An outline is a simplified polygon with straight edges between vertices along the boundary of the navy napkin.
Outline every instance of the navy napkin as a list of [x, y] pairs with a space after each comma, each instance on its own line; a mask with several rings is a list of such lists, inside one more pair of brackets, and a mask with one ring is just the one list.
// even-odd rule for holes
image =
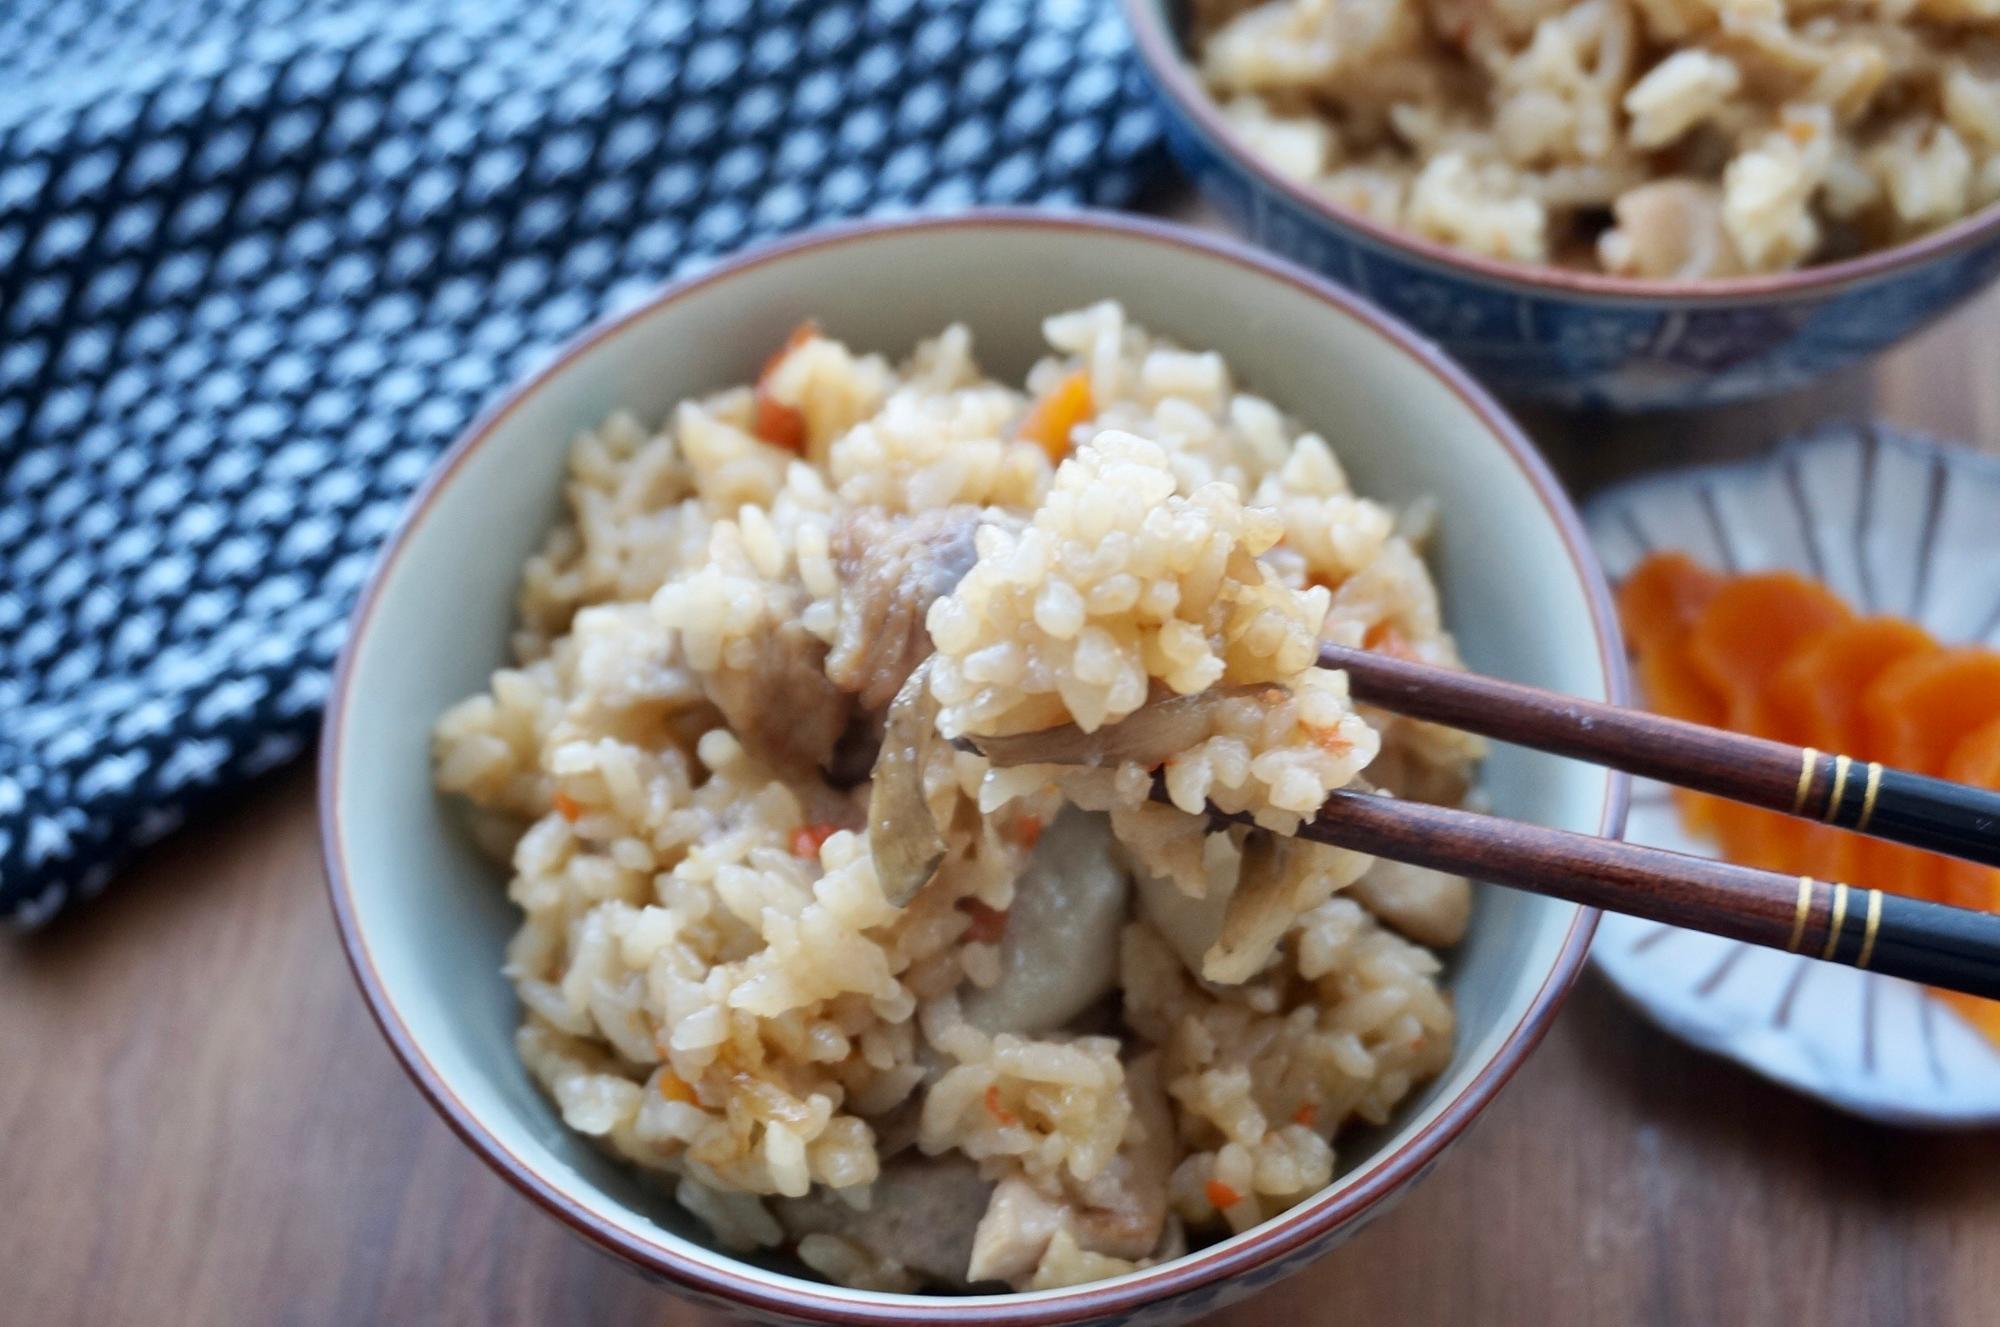
[[309, 742], [350, 606], [381, 542], [434, 457], [490, 396], [591, 320], [631, 303], [660, 281], [755, 240], [835, 218], [991, 202], [1124, 203], [1156, 167], [1155, 131], [1110, 0], [428, 0], [37, 0], [0, 6], [0, 916], [30, 927], [104, 888], [123, 859], [226, 790], [296, 758]]

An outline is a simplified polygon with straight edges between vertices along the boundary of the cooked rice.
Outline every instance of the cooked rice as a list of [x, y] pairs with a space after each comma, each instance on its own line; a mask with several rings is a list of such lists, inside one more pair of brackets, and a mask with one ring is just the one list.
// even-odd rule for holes
[[[1455, 665], [1419, 549], [1427, 512], [1395, 513], [1352, 492], [1330, 444], [1236, 386], [1221, 359], [1156, 340], [1107, 303], [1047, 320], [1052, 349], [1019, 391], [981, 376], [965, 329], [952, 327], [897, 366], [816, 334], [792, 346], [756, 384], [681, 403], [657, 431], [620, 413], [571, 445], [567, 519], [524, 570], [513, 663], [436, 725], [436, 783], [472, 804], [475, 834], [508, 856], [521, 923], [505, 959], [524, 1011], [517, 1049], [569, 1126], [653, 1178], [732, 1251], [784, 1249], [829, 1280], [890, 1290], [963, 1282], [973, 1267], [1020, 1289], [1112, 1276], [1265, 1218], [1328, 1183], [1344, 1125], [1380, 1121], [1449, 1059], [1453, 1023], [1434, 954], [1389, 928], [1455, 939], [1467, 910], [1463, 881], [1370, 879], [1369, 907], [1340, 896], [1368, 859], [1292, 840], [1207, 831], [1205, 801], [1285, 832], [1358, 773], [1405, 795], [1457, 800], [1479, 748], [1461, 735], [1353, 710], [1343, 675], [1316, 667], [1317, 641], [1355, 642]], [[1163, 696], [1223, 696], [1163, 771], [1172, 806], [1149, 802], [1150, 767], [993, 766], [940, 740], [919, 761], [920, 802], [945, 844], [933, 875], [898, 907], [871, 846], [868, 768], [838, 774], [879, 733], [888, 697], [929, 692], [944, 737], [1143, 723]], [[1006, 929], [1018, 892], [1039, 879], [1111, 890], [1101, 981], [1056, 1027], [993, 1027], [1010, 979], [1079, 963], [1070, 936]], [[923, 1184], [948, 1158], [992, 1205], [938, 1213], [935, 1250], [900, 1228], [908, 1201], [873, 1202], [885, 1185]], [[1116, 847], [1109, 873], [1030, 872], [1040, 831], [1068, 803]], [[1019, 434], [1028, 405], [1082, 374], [1092, 409], [1055, 443]], [[767, 442], [775, 410], [791, 445]]]
[[1276, 170], [1375, 220], [1490, 257], [1655, 278], [1699, 278], [1784, 270], [1903, 241], [2000, 201], [2000, 6], [1989, 0], [1894, 0], [1881, 4], [1748, 0], [1200, 0], [1194, 36], [1201, 76], [1251, 150]]

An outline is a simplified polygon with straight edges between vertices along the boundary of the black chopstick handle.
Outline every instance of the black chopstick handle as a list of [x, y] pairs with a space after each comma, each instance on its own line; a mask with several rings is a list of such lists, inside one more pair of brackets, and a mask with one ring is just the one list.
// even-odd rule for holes
[[1879, 898], [1880, 918], [1870, 962], [1855, 965], [1973, 995], [2000, 1000], [2000, 965], [1994, 958], [2000, 951], [2000, 916], [1868, 890], [1870, 907]]
[[1988, 865], [2000, 867], [2000, 793], [1892, 769], [1885, 766], [1489, 678], [1347, 647], [1322, 645], [1319, 663], [1346, 671], [1353, 699], [1402, 714], [1787, 814]]
[[[1345, 790], [1333, 794], [1317, 816], [1299, 827], [1300, 837], [1624, 914], [1871, 970], [1988, 998], [2000, 998], [2000, 916], [1903, 898], [1876, 890], [1791, 876], [1474, 813]], [[1217, 819], [1245, 822], [1247, 817], [1216, 815]]]
[[1862, 805], [1851, 813], [1863, 831], [1883, 838], [1944, 853], [1991, 866], [2000, 866], [2000, 794], [1935, 778], [1870, 764], [1861, 776], [1865, 787], [1869, 778], [1877, 782], [1871, 816], [1863, 792]]

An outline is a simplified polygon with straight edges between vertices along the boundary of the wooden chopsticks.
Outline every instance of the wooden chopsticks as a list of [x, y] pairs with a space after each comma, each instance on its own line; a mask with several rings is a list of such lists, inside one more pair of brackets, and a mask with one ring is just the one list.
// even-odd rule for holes
[[1549, 753], [1567, 756], [1736, 801], [1992, 866], [2000, 866], [2000, 793], [1825, 753], [1364, 650], [1326, 645], [1319, 650], [1321, 666], [1347, 671], [1352, 697], [1363, 703]]
[[[1620, 913], [1828, 960], [1988, 998], [2000, 998], [2000, 916], [1795, 876], [1368, 793], [1338, 791], [1298, 831], [1299, 837]], [[1247, 816], [1210, 813], [1219, 822], [1251, 823]]]

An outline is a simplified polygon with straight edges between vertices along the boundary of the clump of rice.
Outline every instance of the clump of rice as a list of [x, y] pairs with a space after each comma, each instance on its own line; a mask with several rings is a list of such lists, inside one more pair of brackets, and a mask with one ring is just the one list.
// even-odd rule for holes
[[1274, 169], [1375, 220], [1487, 256], [1657, 278], [1698, 278], [1783, 270], [1902, 241], [2000, 201], [2000, 7], [1968, 0], [1921, 0], [1878, 7], [1745, 4], [1730, 0], [1568, 0], [1491, 4], [1460, 0], [1205, 0], [1194, 6], [1199, 73], [1244, 141]]
[[[1156, 340], [1107, 303], [1049, 319], [1050, 354], [1018, 389], [983, 376], [964, 328], [950, 328], [898, 365], [819, 335], [800, 337], [755, 384], [680, 403], [656, 429], [620, 413], [571, 444], [567, 518], [523, 571], [513, 662], [435, 726], [435, 781], [468, 805], [472, 834], [507, 861], [521, 922], [503, 964], [524, 1010], [517, 1050], [568, 1126], [647, 1175], [731, 1250], [786, 1249], [821, 1276], [858, 1286], [909, 1290], [950, 1276], [879, 1236], [875, 1193], [912, 1162], [949, 1160], [1025, 1207], [1061, 1215], [1025, 1244], [982, 1222], [983, 1251], [1017, 1288], [1072, 1284], [1141, 1266], [1296, 1201], [1332, 1175], [1332, 1138], [1347, 1119], [1378, 1120], [1446, 1061], [1451, 1017], [1434, 958], [1337, 894], [1368, 862], [1317, 847], [1288, 860], [1298, 880], [1236, 985], [1199, 979], [1129, 903], [1121, 953], [1103, 958], [1118, 995], [1056, 1028], [989, 1029], [967, 1019], [960, 996], [1002, 980], [1005, 921], [1042, 826], [1068, 801], [1104, 813], [1124, 852], [1192, 896], [1235, 877], [1244, 850], [1191, 813], [1211, 802], [1284, 830], [1362, 772], [1399, 791], [1462, 786], [1478, 748], [1457, 735], [1354, 711], [1342, 675], [1316, 667], [1319, 641], [1363, 642], [1454, 665], [1420, 547], [1429, 519], [1354, 495], [1332, 445], [1236, 385], [1220, 358]], [[1148, 803], [1149, 770], [1008, 771], [940, 742], [922, 767], [923, 797], [946, 845], [938, 869], [912, 898], [892, 904], [870, 846], [868, 779], [834, 771], [884, 723], [879, 645], [887, 615], [843, 560], [935, 513], [963, 514], [977, 558], [928, 604], [929, 681], [943, 734], [1116, 724], [1162, 696], [1229, 692], [1165, 774], [1173, 805]], [[1081, 373], [1093, 406], [1059, 458], [1017, 430], [1031, 400]], [[914, 537], [883, 579], [898, 590], [933, 578]], [[759, 434], [774, 404], [797, 423], [786, 446]], [[795, 1205], [815, 1201], [852, 1216], [801, 1227]], [[1244, 1196], [1225, 1211], [1202, 1205], [1213, 1178]], [[1145, 1219], [1107, 1233], [1102, 1215], [1123, 1200]]]

